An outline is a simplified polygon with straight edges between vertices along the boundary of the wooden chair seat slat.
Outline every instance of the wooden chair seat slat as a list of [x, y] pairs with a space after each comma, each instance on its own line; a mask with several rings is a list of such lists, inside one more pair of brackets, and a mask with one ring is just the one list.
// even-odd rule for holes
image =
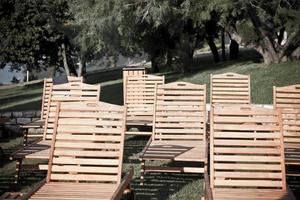
[[218, 200], [226, 200], [230, 199], [237, 200], [256, 199], [275, 200], [275, 199], [279, 200], [290, 199], [290, 194], [286, 191], [278, 190], [258, 189], [225, 189], [217, 188], [219, 189], [215, 189], [215, 191], [213, 194], [213, 199]]
[[46, 184], [29, 199], [43, 199], [47, 200], [47, 199], [51, 200], [58, 199], [99, 199], [108, 200], [112, 199], [112, 196], [118, 185], [116, 184], [104, 184], [82, 183], [73, 183], [51, 182]]

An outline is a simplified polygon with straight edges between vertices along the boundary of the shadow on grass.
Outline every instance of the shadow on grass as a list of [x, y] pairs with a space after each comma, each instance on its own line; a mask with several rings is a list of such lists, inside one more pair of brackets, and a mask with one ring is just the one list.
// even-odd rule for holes
[[[202, 196], [203, 192], [202, 190], [203, 186], [203, 179], [201, 174], [172, 173], [146, 173], [145, 178], [145, 182], [144, 186], [140, 186], [140, 162], [138, 159], [141, 151], [142, 151], [150, 137], [151, 136], [127, 136], [125, 141], [124, 158], [125, 168], [134, 167], [134, 178], [131, 183], [131, 185], [135, 192], [137, 200], [158, 199], [156, 200], [173, 199], [198, 199]], [[172, 166], [172, 163], [158, 162], [154, 160], [154, 165], [165, 165]]]
[[[189, 67], [190, 71], [191, 72], [183, 73], [175, 72], [171, 74], [166, 76], [166, 82], [168, 83], [177, 81], [178, 79], [185, 78], [189, 78], [195, 74], [195, 72], [201, 72], [208, 71], [208, 70], [212, 72], [218, 70], [237, 64], [243, 64], [248, 62], [253, 63], [261, 62], [261, 57], [255, 50], [247, 49], [241, 49], [240, 52], [240, 56], [238, 60], [232, 60], [222, 61], [218, 63], [215, 63], [210, 53], [201, 54], [194, 57], [193, 62]], [[227, 57], [228, 59], [228, 54]]]

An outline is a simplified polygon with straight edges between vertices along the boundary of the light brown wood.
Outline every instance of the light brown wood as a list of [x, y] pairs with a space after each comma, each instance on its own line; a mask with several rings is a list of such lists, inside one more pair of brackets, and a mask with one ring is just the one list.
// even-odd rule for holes
[[285, 155], [285, 165], [300, 165], [300, 85], [289, 85], [291, 86], [277, 87], [273, 86], [273, 99], [274, 99], [273, 103], [275, 108], [281, 109], [283, 122], [283, 133], [284, 137]]
[[[126, 89], [124, 91], [125, 97], [124, 104], [127, 108], [127, 118], [126, 125], [141, 126], [152, 126], [153, 117], [154, 101], [155, 91], [156, 85], [164, 85], [164, 76], [144, 75], [136, 75], [132, 76], [128, 75], [125, 80]], [[130, 133], [131, 134], [135, 134], [135, 133], [139, 134], [138, 132]], [[151, 135], [151, 131], [147, 134]], [[125, 132], [129, 134], [129, 131]]]
[[[204, 189], [212, 191], [206, 193], [207, 198], [212, 199], [294, 199], [293, 194], [290, 194], [286, 185], [285, 173], [281, 114], [280, 110], [261, 108], [250, 105], [233, 105], [229, 106], [219, 105], [213, 105], [211, 112], [210, 157], [210, 180], [206, 179], [206, 185]], [[237, 121], [235, 117], [240, 118]]]
[[79, 83], [77, 82], [82, 83], [83, 83], [83, 77], [82, 76], [78, 77], [72, 76], [67, 76], [68, 82], [71, 83]]
[[127, 89], [127, 76], [141, 76], [146, 74], [145, 68], [128, 67], [124, 67], [126, 68], [123, 68], [123, 104], [125, 104], [126, 93]]
[[[125, 120], [126, 114], [122, 106], [115, 105], [102, 102], [59, 102], [56, 108], [56, 113], [49, 165], [48, 164], [47, 182], [32, 195], [29, 199], [120, 199], [122, 193], [128, 186], [132, 177], [132, 173], [121, 183], [122, 162], [124, 143]], [[74, 127], [74, 130], [81, 129], [83, 123], [85, 127], [87, 127], [85, 131], [75, 132], [77, 131], [67, 131], [70, 126]], [[81, 117], [80, 113], [94, 113], [89, 117]], [[96, 131], [105, 129], [104, 128], [112, 130], [109, 132]], [[86, 124], [87, 120], [90, 120], [90, 124]], [[111, 122], [102, 124], [102, 122]], [[110, 117], [106, 116], [110, 113]], [[65, 114], [72, 113], [72, 115]]]
[[51, 78], [45, 78], [44, 81], [43, 94], [42, 99], [41, 116], [41, 120], [44, 120], [45, 119], [47, 114], [47, 110], [48, 106], [47, 106], [50, 100], [49, 96], [50, 96], [51, 89], [53, 84], [53, 79]]
[[[143, 172], [141, 176], [141, 184], [144, 178], [143, 175], [144, 172], [158, 171], [163, 172], [181, 172], [204, 173], [204, 164], [206, 157], [206, 139], [205, 135], [206, 131], [206, 85], [199, 85], [183, 82], [175, 82], [168, 84], [157, 86], [154, 105], [153, 130], [152, 136], [143, 151], [140, 157]], [[181, 161], [185, 162], [186, 166], [179, 168], [165, 167], [145, 166], [145, 160], [158, 160]], [[188, 167], [193, 162], [200, 163], [197, 167]]]
[[251, 100], [250, 76], [251, 75], [244, 75], [233, 73], [223, 73], [225, 74], [220, 74], [210, 75], [210, 103], [211, 105], [216, 104], [250, 104]]
[[[56, 108], [58, 102], [74, 102], [78, 101], [85, 102], [97, 102], [99, 101], [100, 93], [100, 85], [91, 85], [83, 83], [79, 83], [73, 82], [74, 83], [70, 83], [55, 85], [53, 85], [52, 89], [51, 87], [50, 100], [48, 104], [48, 112], [45, 120], [45, 124], [43, 136], [43, 140], [51, 140], [52, 138], [54, 124], [54, 120]], [[81, 114], [77, 112], [78, 113], [71, 113], [74, 114]]]

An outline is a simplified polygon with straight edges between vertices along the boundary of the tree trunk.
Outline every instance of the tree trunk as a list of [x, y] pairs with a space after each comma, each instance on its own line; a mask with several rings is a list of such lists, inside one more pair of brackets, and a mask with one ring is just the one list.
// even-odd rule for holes
[[207, 36], [209, 37], [206, 37], [207, 42], [210, 48], [213, 55], [214, 60], [215, 62], [219, 62], [220, 60], [220, 59], [217, 48], [214, 42], [214, 40], [212, 36]]
[[67, 61], [66, 52], [65, 45], [63, 42], [61, 45], [61, 50], [62, 48], [61, 54], [63, 62], [63, 67], [64, 65], [65, 72], [67, 76], [70, 76], [70, 72], [69, 67]]
[[222, 28], [221, 35], [221, 39], [222, 53], [222, 60], [225, 61], [227, 60], [226, 56], [225, 41], [224, 28]]
[[79, 64], [78, 73], [78, 77], [82, 76], [84, 80], [85, 83], [86, 77], [86, 64], [85, 60], [81, 58], [80, 60], [79, 58]]
[[257, 45], [258, 46], [254, 47], [263, 57], [264, 61], [264, 63], [268, 65], [272, 63], [279, 63], [280, 59], [279, 58], [279, 53], [276, 53], [274, 50], [273, 46], [269, 41], [268, 43], [266, 38], [265, 41], [264, 39], [265, 43]]
[[79, 59], [79, 63], [78, 72], [78, 77], [82, 76], [83, 66], [83, 60], [81, 59]]
[[229, 58], [230, 60], [234, 60], [238, 59], [239, 55], [239, 45], [235, 40], [231, 39], [229, 49], [230, 49], [229, 54]]
[[172, 66], [172, 61], [173, 59], [172, 54], [169, 50], [167, 53], [167, 58], [166, 67], [169, 68]]
[[154, 73], [158, 73], [159, 71], [158, 62], [157, 61], [157, 57], [156, 57], [152, 55], [151, 56], [150, 61], [151, 59], [152, 72]]

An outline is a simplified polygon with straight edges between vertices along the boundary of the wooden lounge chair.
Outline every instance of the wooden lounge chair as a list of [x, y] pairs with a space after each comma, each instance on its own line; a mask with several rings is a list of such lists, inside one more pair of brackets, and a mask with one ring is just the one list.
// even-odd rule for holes
[[104, 200], [109, 199], [120, 199], [126, 189], [130, 189], [130, 181], [133, 175], [133, 169], [121, 180], [123, 157], [124, 141], [125, 123], [126, 115], [122, 106], [115, 105], [101, 102], [95, 103], [80, 102], [62, 103], [58, 104], [55, 115], [54, 130], [47, 175], [46, 179], [35, 188], [27, 194], [23, 195], [22, 199], [53, 199], [57, 200], [68, 199], [99, 199]]
[[229, 199], [233, 200], [238, 199], [295, 199], [292, 193], [287, 189], [285, 173], [284, 155], [281, 114], [279, 110], [260, 108], [249, 105], [223, 106], [218, 105], [214, 105], [211, 111], [210, 159], [210, 177], [205, 172], [205, 195], [206, 199]]
[[45, 78], [44, 80], [43, 93], [42, 98], [41, 115], [41, 119], [37, 120], [27, 124], [22, 125], [21, 127], [23, 130], [24, 139], [23, 144], [24, 146], [28, 145], [28, 139], [38, 139], [42, 137], [42, 131], [33, 131], [30, 129], [40, 129], [40, 130], [44, 127], [46, 115], [47, 115], [47, 110], [48, 104], [50, 100], [49, 96], [50, 94], [53, 83], [53, 79], [51, 78]]
[[[51, 88], [53, 84], [53, 79], [51, 78], [45, 78], [44, 81], [43, 94], [42, 98], [41, 115], [41, 119], [27, 124], [22, 125], [21, 127], [23, 130], [24, 139], [23, 144], [24, 146], [28, 145], [28, 139], [39, 139], [44, 136], [42, 134], [43, 132], [39, 130], [42, 130], [44, 126], [47, 113], [48, 105], [48, 103], [50, 100], [49, 96], [52, 88]], [[71, 83], [82, 83], [84, 78], [80, 77], [74, 77], [68, 76], [68, 82]]]
[[[83, 83], [64, 83], [66, 84], [52, 85], [49, 97], [50, 101], [47, 104], [47, 110], [48, 112], [46, 117], [43, 135], [40, 141], [28, 145], [13, 153], [10, 157], [11, 160], [16, 160], [16, 181], [18, 181], [21, 168], [22, 162], [24, 158], [31, 159], [35, 159], [48, 160], [49, 158], [50, 146], [52, 138], [53, 133], [55, 110], [58, 102], [72, 102], [76, 101], [87, 102], [98, 102], [100, 97], [100, 85], [91, 85]], [[32, 168], [32, 166], [27, 166], [28, 167]], [[22, 167], [25, 169], [25, 166]]]
[[[164, 84], [164, 76], [144, 75], [139, 76], [127, 76], [126, 81], [126, 88], [125, 93], [126, 95], [124, 104], [127, 108], [127, 122], [126, 120], [127, 130], [128, 130], [132, 127], [152, 126], [153, 118], [153, 110], [155, 90], [155, 85], [160, 85]], [[151, 132], [147, 131], [126, 131], [126, 134], [137, 135], [151, 135]]]
[[210, 84], [211, 82], [210, 91], [210, 103], [211, 105], [218, 104], [250, 104], [251, 100], [251, 96], [250, 94], [251, 90], [250, 85], [250, 75], [244, 75], [233, 73], [226, 73], [222, 74], [210, 75]]
[[146, 74], [145, 68], [143, 67], [127, 67], [123, 68], [123, 104], [124, 104], [126, 96], [126, 92], [127, 84], [126, 86], [127, 80], [127, 76], [141, 76]]
[[289, 85], [291, 86], [279, 87], [274, 87], [273, 91], [274, 93], [273, 98], [274, 96], [274, 107], [280, 109], [281, 109], [283, 121], [283, 130], [285, 153], [285, 164], [288, 166], [287, 175], [294, 176], [300, 176], [300, 170], [293, 171], [292, 168], [296, 168], [300, 166], [300, 85]]
[[[140, 156], [141, 166], [141, 184], [144, 184], [144, 174], [147, 172], [177, 172], [200, 173], [204, 173], [204, 163], [206, 160], [206, 138], [205, 136], [206, 128], [205, 124], [206, 120], [206, 85], [198, 85], [182, 82], [174, 82], [168, 84], [157, 86], [154, 109], [155, 111], [153, 122], [153, 131], [152, 136], [145, 147]], [[184, 162], [184, 167], [167, 167], [145, 166], [145, 161], [158, 160], [165, 161]], [[196, 163], [196, 167], [192, 166]]]

